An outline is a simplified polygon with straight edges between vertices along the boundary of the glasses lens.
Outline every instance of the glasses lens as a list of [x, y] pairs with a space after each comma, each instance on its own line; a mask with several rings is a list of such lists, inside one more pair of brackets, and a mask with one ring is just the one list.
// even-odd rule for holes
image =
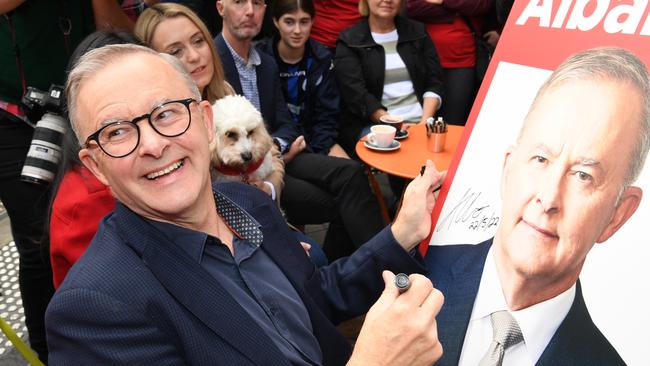
[[101, 148], [108, 154], [115, 157], [120, 157], [128, 154], [135, 149], [138, 143], [138, 132], [137, 128], [133, 123], [125, 121], [121, 121], [109, 125], [103, 129], [98, 137], [98, 141]]
[[177, 136], [183, 133], [188, 129], [190, 122], [190, 116], [189, 107], [181, 102], [171, 102], [158, 107], [151, 115], [150, 120], [156, 131], [162, 135], [169, 137]]

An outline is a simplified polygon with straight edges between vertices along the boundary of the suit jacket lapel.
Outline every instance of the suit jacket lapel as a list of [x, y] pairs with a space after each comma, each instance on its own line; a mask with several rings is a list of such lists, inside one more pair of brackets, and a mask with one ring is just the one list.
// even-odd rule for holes
[[243, 91], [234, 59], [224, 39], [222, 34], [220, 33], [214, 40], [217, 50], [219, 54], [224, 72], [225, 78], [231, 85], [237, 94], [243, 95]]
[[[261, 112], [263, 116], [275, 116], [276, 102], [280, 96], [274, 95], [275, 91], [274, 84], [274, 79], [277, 78], [277, 69], [274, 73], [267, 63], [272, 62], [276, 62], [269, 56], [267, 57], [260, 52], [261, 64], [256, 67], [257, 84], [260, 103]], [[267, 124], [271, 123], [267, 120]]]
[[[443, 365], [458, 365], [465, 337], [479, 285], [487, 253], [492, 243], [491, 239], [481, 244], [457, 246], [446, 248], [429, 248], [425, 259], [435, 286], [445, 295], [445, 301], [437, 319], [440, 341], [444, 348], [443, 357], [436, 364]], [[438, 258], [437, 249], [453, 252], [452, 257]]]
[[620, 363], [608, 360], [604, 361], [600, 352], [606, 352], [606, 345], [600, 345], [598, 337], [594, 334], [602, 335], [591, 319], [582, 295], [580, 281], [578, 280], [576, 284], [576, 292], [571, 308], [551, 339], [535, 365], [554, 365], [563, 364], [567, 365], [584, 364], [602, 364], [615, 365]]
[[118, 222], [126, 243], [140, 254], [144, 262], [169, 293], [220, 337], [258, 365], [265, 365], [271, 363], [288, 364], [287, 360], [281, 353], [272, 341], [249, 315], [214, 278], [180, 248], [151, 226], [146, 221], [120, 204], [116, 211], [123, 217]]
[[283, 272], [298, 292], [299, 295], [304, 298], [303, 293], [303, 284], [300, 279], [308, 278], [308, 274], [315, 271], [315, 267], [308, 261], [304, 260], [305, 253], [301, 246], [297, 245], [290, 245], [289, 243], [296, 242], [296, 239], [287, 228], [285, 222], [278, 217], [277, 209], [270, 204], [266, 203], [246, 210], [257, 220], [261, 227], [264, 237], [264, 241], [262, 248], [274, 261]]

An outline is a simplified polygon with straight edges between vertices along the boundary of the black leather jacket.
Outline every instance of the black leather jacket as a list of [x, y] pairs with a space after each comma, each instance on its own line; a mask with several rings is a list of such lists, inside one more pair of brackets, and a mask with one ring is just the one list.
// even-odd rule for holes
[[[334, 67], [341, 97], [342, 110], [340, 120], [340, 143], [349, 152], [353, 151], [360, 131], [370, 123], [369, 116], [378, 109], [386, 109], [381, 103], [384, 85], [385, 65], [385, 57], [384, 48], [373, 40], [367, 18], [358, 24], [341, 32], [337, 44]], [[436, 50], [429, 36], [421, 23], [397, 16], [395, 22], [398, 35], [397, 51], [406, 66], [419, 102], [423, 103], [423, 94], [429, 90], [444, 98], [442, 70]]]

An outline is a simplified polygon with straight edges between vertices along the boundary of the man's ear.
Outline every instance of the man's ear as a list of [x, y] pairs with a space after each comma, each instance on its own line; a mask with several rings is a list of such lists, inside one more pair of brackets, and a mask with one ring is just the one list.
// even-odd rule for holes
[[224, 7], [223, 0], [217, 0], [216, 3], [216, 7], [218, 12], [221, 17], [223, 17], [223, 11]]
[[500, 183], [500, 195], [502, 199], [504, 197], [505, 189], [506, 184], [505, 183], [507, 179], [508, 171], [509, 164], [511, 163], [513, 152], [514, 154], [515, 147], [514, 145], [510, 145], [506, 150], [502, 167], [502, 171]]
[[202, 120], [206, 129], [208, 136], [208, 142], [211, 143], [214, 138], [214, 131], [213, 110], [211, 104], [207, 101], [204, 100], [199, 103], [199, 108], [201, 112]]
[[628, 219], [632, 216], [639, 206], [642, 198], [642, 189], [635, 186], [628, 186], [621, 196], [610, 221], [596, 241], [597, 243], [601, 243], [607, 240], [623, 226]]
[[78, 156], [80, 160], [84, 165], [88, 169], [93, 173], [102, 184], [109, 186], [108, 182], [106, 178], [102, 173], [95, 158], [91, 152], [86, 148], [84, 148], [79, 151]]

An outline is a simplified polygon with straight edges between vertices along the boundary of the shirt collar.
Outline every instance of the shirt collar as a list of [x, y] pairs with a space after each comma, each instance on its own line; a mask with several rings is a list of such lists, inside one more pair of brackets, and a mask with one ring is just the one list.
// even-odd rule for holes
[[[218, 191], [213, 191], [215, 201], [218, 212], [228, 226], [237, 238], [247, 241], [256, 247], [260, 246], [263, 240], [263, 235], [260, 224], [240, 206]], [[184, 249], [190, 256], [198, 262], [201, 261], [205, 246], [209, 234], [203, 232], [197, 231], [170, 223], [155, 221], [151, 220], [151, 223], [164, 234], [175, 244]]]
[[229, 43], [225, 36], [223, 38], [237, 66], [242, 66], [250, 68], [250, 67], [257, 66], [261, 64], [261, 60], [260, 56], [255, 47], [251, 46], [249, 52], [248, 62], [245, 61], [232, 47]]
[[551, 339], [571, 308], [575, 295], [576, 288], [575, 284], [562, 293], [552, 298], [518, 311], [510, 311], [507, 305], [494, 260], [493, 248], [489, 249], [484, 267], [471, 320], [486, 317], [496, 311], [509, 310], [519, 325], [523, 335], [527, 352], [532, 360], [538, 360]]
[[224, 220], [226, 224], [238, 238], [249, 241], [251, 243], [256, 246], [261, 246], [263, 239], [263, 234], [261, 230], [261, 225], [247, 212], [237, 204], [224, 195], [217, 191], [213, 191], [218, 213]]

